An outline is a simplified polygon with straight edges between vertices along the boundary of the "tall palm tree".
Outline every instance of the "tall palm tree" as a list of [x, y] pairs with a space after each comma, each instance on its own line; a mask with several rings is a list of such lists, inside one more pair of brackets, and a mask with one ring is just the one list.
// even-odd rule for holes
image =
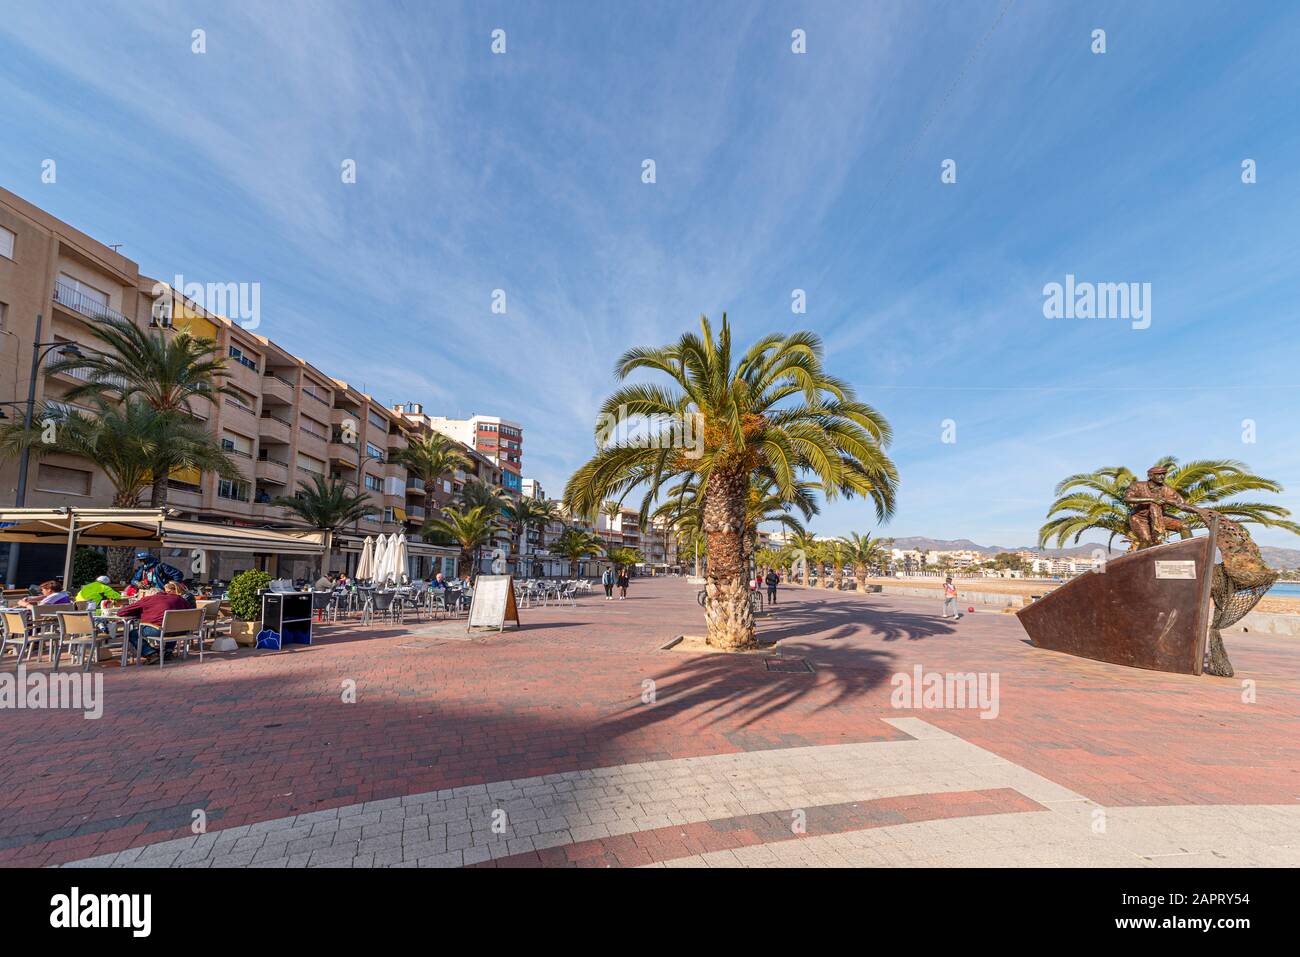
[[897, 471], [884, 450], [892, 434], [889, 425], [877, 411], [857, 400], [850, 386], [824, 371], [820, 338], [810, 332], [766, 334], [736, 358], [733, 354], [731, 329], [725, 314], [716, 338], [708, 319], [701, 317], [699, 334], [687, 333], [675, 343], [660, 348], [631, 348], [615, 365], [618, 379], [645, 368], [666, 375], [673, 385], [667, 388], [651, 384], [624, 385], [606, 399], [596, 431], [598, 439], [609, 434], [605, 424], [621, 415], [644, 416], [655, 422], [693, 423], [700, 442], [689, 449], [659, 436], [606, 444], [569, 479], [564, 496], [579, 514], [590, 514], [607, 498], [620, 498], [634, 488], [644, 488], [647, 501], [654, 501], [666, 482], [694, 473], [704, 488], [704, 528], [709, 557], [705, 610], [707, 643], [729, 650], [754, 645], [754, 622], [747, 584], [748, 560], [745, 544], [747, 494], [755, 474], [772, 478], [775, 490], [785, 501], [794, 501], [800, 475], [809, 474], [825, 496], [862, 495], [872, 500], [881, 521], [893, 514]]
[[[1263, 491], [1277, 494], [1283, 491], [1281, 483], [1253, 474], [1245, 463], [1233, 460], [1195, 460], [1179, 466], [1175, 457], [1165, 456], [1157, 464], [1169, 468], [1164, 481], [1191, 505], [1212, 509], [1239, 523], [1281, 528], [1300, 535], [1300, 524], [1290, 520], [1291, 510], [1277, 504], [1229, 499], [1244, 493]], [[1109, 466], [1092, 472], [1072, 475], [1061, 481], [1053, 492], [1057, 497], [1047, 512], [1048, 521], [1039, 529], [1038, 545], [1044, 548], [1052, 539], [1059, 548], [1069, 540], [1076, 544], [1087, 531], [1095, 530], [1108, 533], [1108, 547], [1117, 537], [1129, 542], [1128, 509], [1123, 497], [1129, 486], [1136, 478], [1136, 474], [1125, 466]], [[1202, 517], [1193, 511], [1177, 515], [1190, 529], [1205, 526]]]
[[426, 521], [421, 533], [442, 536], [455, 542], [461, 548], [460, 567], [468, 573], [472, 584], [478, 573], [478, 556], [482, 548], [494, 541], [502, 525], [501, 513], [490, 506], [481, 505], [465, 509], [451, 507], [444, 510], [444, 517]]
[[617, 567], [629, 568], [644, 561], [644, 557], [639, 550], [630, 547], [616, 546], [607, 550], [607, 557]]
[[410, 440], [408, 447], [398, 452], [394, 458], [396, 462], [406, 467], [407, 471], [424, 482], [424, 507], [426, 519], [434, 516], [436, 486], [449, 472], [469, 466], [469, 459], [461, 450], [460, 444], [451, 438], [435, 432]]
[[887, 539], [873, 538], [868, 534], [864, 535], [854, 532], [842, 540], [847, 550], [847, 562], [853, 566], [858, 593], [866, 593], [866, 582], [870, 569], [882, 566], [885, 558], [885, 550]]
[[311, 481], [302, 481], [296, 496], [274, 498], [270, 504], [283, 508], [295, 514], [311, 527], [324, 532], [324, 550], [321, 569], [322, 574], [329, 574], [333, 534], [339, 529], [351, 523], [378, 513], [378, 509], [370, 504], [368, 494], [355, 492], [348, 482], [315, 474]]
[[[225, 359], [219, 355], [214, 340], [193, 336], [187, 330], [145, 329], [126, 319], [105, 318], [91, 326], [91, 333], [105, 348], [100, 351], [62, 358], [51, 364], [50, 372], [75, 371], [85, 374], [85, 381], [72, 388], [64, 398], [70, 402], [109, 394], [123, 401], [137, 397], [156, 411], [175, 414], [162, 425], [171, 423], [181, 431], [187, 418], [192, 420], [194, 400], [218, 401], [221, 395], [235, 392], [225, 381]], [[153, 477], [150, 505], [159, 508], [167, 503], [167, 472], [158, 472]]]
[[578, 578], [578, 565], [582, 559], [600, 554], [606, 547], [606, 542], [597, 534], [575, 526], [568, 526], [549, 546], [550, 551], [570, 560], [570, 577]]

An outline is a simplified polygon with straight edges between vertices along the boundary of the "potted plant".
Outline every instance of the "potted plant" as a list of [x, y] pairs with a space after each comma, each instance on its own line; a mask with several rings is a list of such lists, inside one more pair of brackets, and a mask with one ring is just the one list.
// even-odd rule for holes
[[271, 576], [263, 571], [252, 569], [235, 576], [230, 583], [228, 594], [233, 619], [231, 627], [231, 634], [239, 644], [250, 646], [254, 645], [261, 626], [262, 591], [268, 587], [271, 581]]

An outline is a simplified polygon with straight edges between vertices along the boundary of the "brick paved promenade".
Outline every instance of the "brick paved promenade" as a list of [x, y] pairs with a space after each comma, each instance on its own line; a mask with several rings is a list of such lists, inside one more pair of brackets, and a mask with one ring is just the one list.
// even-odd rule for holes
[[[813, 673], [772, 672], [760, 656], [688, 655], [658, 648], [673, 635], [701, 630], [693, 588], [680, 580], [637, 580], [626, 603], [587, 597], [575, 607], [524, 610], [525, 631], [464, 641], [429, 623], [323, 628], [317, 645], [276, 654], [247, 652], [155, 670], [105, 671], [105, 716], [96, 722], [67, 711], [8, 711], [0, 785], [0, 864], [38, 865], [83, 861], [120, 866], [612, 865], [869, 864], [1300, 864], [1300, 646], [1273, 637], [1229, 636], [1238, 679], [1192, 678], [1135, 671], [1032, 649], [1012, 616], [976, 612], [954, 625], [924, 600], [783, 588], [783, 604], [763, 628], [786, 657], [805, 657]], [[997, 673], [997, 717], [981, 718], [977, 709], [893, 708], [891, 677], [919, 666], [928, 671]], [[196, 809], [206, 814], [208, 834], [189, 831]], [[356, 682], [356, 703], [341, 700], [348, 681]], [[1243, 702], [1243, 679], [1253, 683], [1254, 701]]]

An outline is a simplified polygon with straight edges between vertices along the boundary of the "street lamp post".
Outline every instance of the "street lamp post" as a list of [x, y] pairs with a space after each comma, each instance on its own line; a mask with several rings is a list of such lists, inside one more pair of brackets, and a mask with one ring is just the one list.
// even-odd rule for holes
[[[28, 395], [25, 402], [0, 402], [0, 406], [5, 405], [24, 408], [24, 432], [30, 432], [34, 411], [37, 378], [41, 361], [55, 348], [60, 348], [61, 355], [78, 359], [82, 354], [74, 344], [57, 341], [45, 343], [40, 341], [44, 316], [38, 314], [36, 319], [32, 359], [28, 387]], [[25, 507], [30, 453], [29, 445], [24, 444], [19, 461], [19, 470], [15, 508]], [[20, 554], [20, 543], [14, 542], [9, 545], [7, 573], [9, 587], [17, 587], [17, 565]], [[6, 418], [2, 410], [0, 410], [0, 418]]]

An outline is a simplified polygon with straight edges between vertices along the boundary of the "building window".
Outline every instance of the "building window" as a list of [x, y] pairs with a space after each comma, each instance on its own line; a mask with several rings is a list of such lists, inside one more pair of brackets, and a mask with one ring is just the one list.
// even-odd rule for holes
[[240, 349], [232, 345], [229, 348], [229, 356], [237, 362], [255, 372], [258, 371], [258, 364], [255, 358], [245, 355]]
[[0, 333], [6, 329], [6, 317], [8, 305], [4, 302], [0, 302]]
[[41, 463], [38, 468], [37, 481], [37, 489], [43, 491], [83, 496], [91, 495], [92, 474], [88, 471], [57, 466]]
[[377, 492], [382, 492], [382, 480], [379, 476], [365, 475], [365, 485], [367, 489]]
[[371, 443], [367, 443], [367, 454], [370, 458], [378, 460], [382, 462], [384, 460], [385, 454], [383, 450]]
[[370, 424], [387, 435], [388, 429], [388, 423], [386, 418], [373, 410], [368, 411], [368, 419]]
[[249, 486], [247, 482], [222, 479], [218, 482], [217, 493], [219, 497], [236, 501], [247, 502], [249, 498]]
[[0, 227], [0, 255], [12, 260], [14, 257], [14, 252], [16, 237], [15, 233], [5, 228]]

